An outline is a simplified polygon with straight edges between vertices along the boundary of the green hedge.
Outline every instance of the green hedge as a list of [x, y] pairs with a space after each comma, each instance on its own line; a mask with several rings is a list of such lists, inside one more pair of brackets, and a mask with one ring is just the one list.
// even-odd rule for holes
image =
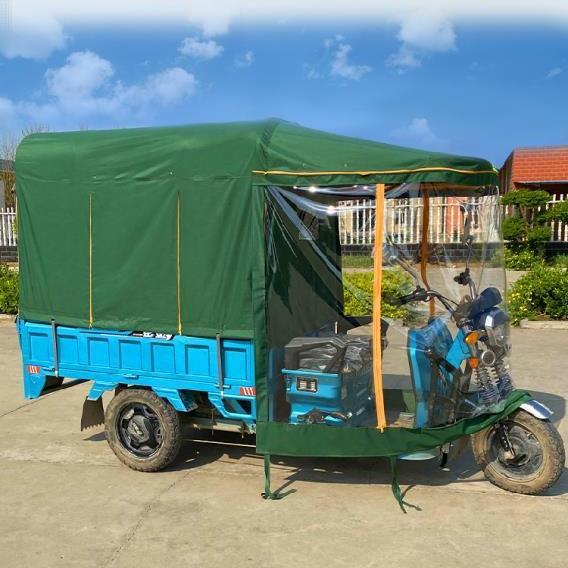
[[513, 324], [518, 324], [522, 318], [534, 319], [542, 318], [557, 319], [568, 319], [568, 271], [562, 268], [540, 266], [536, 266], [513, 285], [508, 296], [508, 306]]
[[[383, 270], [382, 287], [382, 313], [385, 317], [408, 320], [411, 314], [409, 308], [405, 306], [397, 306], [397, 300], [400, 296], [408, 294], [414, 290], [412, 278], [401, 270], [396, 269]], [[373, 271], [344, 274], [344, 286], [345, 314], [354, 316], [370, 315], [372, 311], [373, 279]]]
[[505, 268], [511, 270], [529, 270], [538, 265], [543, 264], [543, 258], [527, 248], [522, 248], [517, 250], [513, 250], [509, 247], [505, 247], [504, 254]]
[[10, 270], [6, 264], [0, 264], [0, 313], [11, 314], [16, 314], [18, 310], [19, 295], [18, 278], [18, 273]]

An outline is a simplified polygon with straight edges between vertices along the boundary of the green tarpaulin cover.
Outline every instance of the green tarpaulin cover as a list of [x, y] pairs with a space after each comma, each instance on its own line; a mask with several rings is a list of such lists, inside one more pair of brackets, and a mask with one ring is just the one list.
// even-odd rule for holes
[[[255, 262], [264, 255], [261, 228], [264, 214], [262, 185], [401, 183], [407, 181], [441, 181], [477, 185], [497, 182], [496, 172], [487, 161], [399, 147], [325, 133], [278, 120], [260, 122], [198, 125], [178, 127], [34, 134], [26, 138], [19, 147], [16, 161], [19, 220], [21, 293], [20, 314], [26, 319], [78, 326], [167, 332], [209, 336], [219, 333], [226, 337], [255, 337], [253, 275], [262, 278], [262, 270], [255, 271]], [[262, 309], [262, 298], [257, 298], [256, 309]]]

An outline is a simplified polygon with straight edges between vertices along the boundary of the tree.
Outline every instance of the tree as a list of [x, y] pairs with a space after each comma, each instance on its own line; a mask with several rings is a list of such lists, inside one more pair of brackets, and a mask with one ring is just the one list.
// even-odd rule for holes
[[0, 169], [0, 181], [4, 182], [6, 201], [7, 206], [15, 206], [15, 192], [16, 174], [13, 165], [15, 159], [17, 148], [22, 139], [31, 134], [39, 132], [46, 132], [50, 129], [44, 125], [35, 125], [26, 127], [23, 129], [20, 136], [10, 135], [5, 135], [0, 142], [0, 159], [7, 161], [11, 166]]
[[557, 203], [549, 210], [547, 214], [547, 218], [552, 221], [560, 221], [568, 224], [568, 200], [564, 200]]
[[546, 211], [538, 209], [544, 208], [550, 199], [549, 193], [543, 190], [519, 189], [508, 193], [501, 198], [502, 205], [514, 206], [516, 211], [503, 222], [503, 237], [515, 248], [528, 248], [534, 252], [539, 254], [543, 252], [544, 243], [550, 239], [550, 228], [544, 224], [549, 220], [549, 215]]

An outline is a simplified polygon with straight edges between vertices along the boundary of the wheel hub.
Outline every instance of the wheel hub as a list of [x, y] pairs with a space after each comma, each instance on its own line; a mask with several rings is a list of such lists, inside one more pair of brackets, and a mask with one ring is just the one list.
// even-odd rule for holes
[[506, 426], [508, 430], [508, 435], [511, 446], [513, 450], [513, 455], [504, 448], [500, 442], [497, 435], [494, 434], [491, 441], [491, 448], [490, 452], [494, 465], [503, 471], [504, 474], [511, 478], [524, 478], [536, 475], [543, 464], [543, 453], [541, 445], [535, 436], [521, 425], [513, 422], [508, 422]]
[[131, 453], [138, 457], [148, 458], [155, 454], [162, 444], [162, 429], [160, 421], [157, 415], [148, 405], [140, 403], [134, 403], [126, 406], [120, 413], [117, 420], [117, 431], [119, 440], [124, 448]]

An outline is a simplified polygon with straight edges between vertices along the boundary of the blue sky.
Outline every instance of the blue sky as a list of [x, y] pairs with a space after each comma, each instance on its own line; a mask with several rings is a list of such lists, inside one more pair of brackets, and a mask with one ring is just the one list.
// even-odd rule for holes
[[117, 16], [115, 20], [83, 22], [79, 16], [54, 18], [58, 28], [17, 12], [11, 7], [9, 40], [0, 41], [0, 137], [18, 133], [24, 125], [47, 124], [51, 130], [120, 127], [256, 119], [275, 116], [325, 130], [416, 147], [487, 157], [499, 166], [514, 146], [566, 144], [568, 140], [568, 15], [566, 21], [481, 21], [477, 18], [438, 15], [433, 20], [412, 18], [400, 21], [379, 15], [367, 22], [330, 20], [315, 23], [309, 17], [255, 21], [242, 18], [211, 31], [209, 25], [191, 21], [157, 21], [152, 26], [150, 16], [134, 26]]

